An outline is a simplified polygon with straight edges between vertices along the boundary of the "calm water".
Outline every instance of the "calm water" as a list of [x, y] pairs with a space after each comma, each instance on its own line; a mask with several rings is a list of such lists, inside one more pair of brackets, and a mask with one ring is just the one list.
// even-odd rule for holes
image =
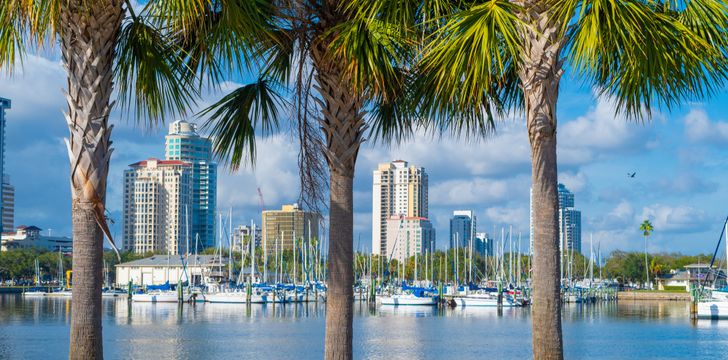
[[[179, 307], [175, 304], [143, 304], [109, 299], [104, 301], [104, 351], [107, 359], [303, 359], [322, 359], [325, 312], [322, 305], [279, 306], [219, 304], [201, 304]], [[505, 358], [522, 359], [530, 357], [530, 309], [464, 309], [444, 310], [412, 308], [382, 308], [374, 312], [364, 304], [355, 303], [354, 350], [357, 359], [445, 359]], [[728, 322], [704, 321], [690, 322], [687, 304], [675, 302], [652, 303], [624, 302], [589, 306], [571, 305], [565, 308], [563, 321], [566, 358], [612, 359], [641, 358], [680, 359], [723, 359], [728, 353]], [[1, 295], [0, 300], [0, 359], [61, 359], [67, 357], [70, 302], [66, 299], [25, 299], [16, 295]]]

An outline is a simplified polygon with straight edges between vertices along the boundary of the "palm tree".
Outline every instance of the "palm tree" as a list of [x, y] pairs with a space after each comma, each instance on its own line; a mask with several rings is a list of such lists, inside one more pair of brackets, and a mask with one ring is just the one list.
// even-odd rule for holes
[[[701, 98], [721, 87], [726, 79], [728, 38], [724, 36], [728, 22], [727, 3], [709, 0], [494, 0], [471, 2], [456, 2], [429, 0], [424, 5], [448, 9], [452, 12], [445, 18], [429, 18], [428, 23], [438, 27], [436, 35], [427, 39], [423, 56], [418, 66], [422, 73], [415, 87], [421, 107], [434, 116], [428, 118], [439, 126], [455, 122], [455, 128], [466, 128], [494, 112], [523, 111], [531, 147], [532, 169], [534, 248], [533, 273], [533, 350], [535, 359], [559, 359], [563, 357], [559, 268], [556, 135], [557, 125], [556, 109], [561, 78], [565, 70], [596, 89], [598, 96], [614, 100], [617, 110], [634, 119], [649, 118], [653, 106], [671, 110], [686, 99]], [[400, 0], [378, 0], [372, 7], [396, 7]]]
[[[340, 2], [331, 0], [281, 0], [268, 3], [274, 19], [267, 22], [266, 37], [260, 37], [253, 52], [242, 52], [248, 56], [248, 72], [257, 74], [258, 79], [235, 90], [201, 113], [214, 139], [214, 151], [235, 170], [244, 162], [255, 160], [255, 134], [269, 134], [279, 129], [280, 110], [284, 109], [295, 118], [294, 123], [301, 147], [302, 183], [303, 202], [313, 206], [322, 198], [319, 187], [329, 183], [329, 242], [325, 359], [351, 359], [352, 353], [353, 286], [353, 180], [358, 153], [370, 124], [396, 128], [392, 123], [403, 120], [407, 114], [403, 109], [406, 92], [402, 92], [408, 76], [401, 65], [409, 60], [412, 54], [411, 43], [404, 41], [408, 33], [381, 21], [376, 22], [364, 21], [353, 16], [354, 10], [340, 7]], [[231, 50], [248, 44], [235, 42], [206, 29], [208, 22], [193, 19], [236, 19], [237, 13], [226, 12], [218, 6], [193, 8], [170, 2], [164, 6], [186, 14], [171, 18], [166, 25], [182, 34], [184, 39], [204, 39], [184, 42], [191, 53], [201, 52], [227, 42]], [[285, 94], [291, 95], [294, 101], [287, 101]], [[365, 109], [372, 115], [365, 116]]]
[[648, 238], [653, 230], [654, 230], [653, 226], [650, 221], [647, 219], [640, 224], [639, 230], [643, 232], [645, 243], [644, 249], [645, 259], [645, 268], [646, 282], [646, 286], [649, 286], [650, 282], [649, 273], [649, 267], [647, 251], [647, 244]]
[[168, 39], [166, 35], [151, 25], [142, 14], [135, 14], [127, 1], [115, 0], [28, 0], [22, 1], [5, 1], [0, 7], [0, 66], [12, 69], [25, 51], [57, 39], [67, 75], [66, 97], [68, 108], [65, 116], [69, 129], [69, 137], [66, 141], [71, 170], [73, 241], [73, 264], [72, 311], [69, 359], [103, 359], [101, 320], [101, 301], [103, 240], [105, 235], [115, 248], [107, 225], [105, 204], [107, 179], [112, 148], [109, 115], [115, 102], [111, 101], [115, 80], [123, 110], [135, 109], [138, 118], [154, 121], [163, 118], [169, 113], [181, 114], [190, 104], [195, 94], [180, 52]]

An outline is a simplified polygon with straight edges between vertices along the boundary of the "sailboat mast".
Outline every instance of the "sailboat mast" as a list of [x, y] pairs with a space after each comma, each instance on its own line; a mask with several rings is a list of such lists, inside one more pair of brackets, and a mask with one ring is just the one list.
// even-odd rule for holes
[[251, 220], [251, 228], [250, 253], [251, 260], [250, 263], [250, 279], [251, 285], [254, 281], [253, 280], [255, 276], [255, 247], [256, 229], [255, 224], [253, 220]]

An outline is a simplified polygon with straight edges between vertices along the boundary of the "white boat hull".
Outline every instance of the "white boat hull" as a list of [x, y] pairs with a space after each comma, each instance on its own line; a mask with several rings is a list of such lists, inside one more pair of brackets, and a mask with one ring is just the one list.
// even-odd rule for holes
[[711, 301], [707, 302], [702, 302], [698, 303], [698, 310], [697, 314], [699, 319], [728, 319], [728, 301]]
[[[497, 307], [499, 302], [495, 299], [488, 297], [473, 297], [468, 296], [464, 297], [459, 297], [453, 298], [457, 306], [470, 307], [476, 306], [481, 307]], [[511, 306], [506, 302], [504, 302], [503, 306]]]
[[24, 292], [23, 295], [25, 297], [43, 297], [47, 296], [47, 294], [46, 292], [34, 291], [30, 291], [28, 292]]
[[724, 291], [717, 290], [713, 290], [711, 293], [713, 299], [721, 301], [728, 301], [728, 292]]
[[[179, 301], [177, 292], [171, 291], [169, 292], [156, 293], [134, 294], [132, 296], [132, 301], [137, 302], [145, 302], [158, 303], [162, 302], [167, 303], [176, 303]], [[184, 294], [182, 299], [186, 301], [189, 300], [189, 295]]]
[[435, 297], [418, 297], [410, 295], [395, 295], [391, 296], [381, 296], [381, 305], [398, 306], [412, 305], [417, 306], [433, 306], [437, 304]]
[[[230, 293], [221, 293], [209, 294], [205, 295], [205, 301], [212, 303], [230, 303], [243, 304], [248, 303], [248, 297], [246, 293], [242, 292], [234, 292]], [[250, 299], [250, 303], [265, 303], [267, 299], [267, 295], [252, 294]]]

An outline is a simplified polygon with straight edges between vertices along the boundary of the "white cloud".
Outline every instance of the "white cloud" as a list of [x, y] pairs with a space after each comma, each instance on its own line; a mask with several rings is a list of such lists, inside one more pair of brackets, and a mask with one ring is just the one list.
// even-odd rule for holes
[[701, 209], [697, 209], [691, 206], [682, 205], [676, 206], [671, 206], [659, 204], [653, 204], [643, 208], [641, 214], [636, 218], [637, 222], [641, 222], [641, 219], [649, 219], [652, 223], [656, 232], [660, 231], [678, 233], [684, 233], [704, 231], [704, 226], [709, 223], [709, 219], [705, 212]]
[[693, 109], [684, 118], [685, 133], [688, 139], [693, 142], [728, 143], [728, 122], [724, 122], [720, 121], [714, 122], [710, 120], [707, 113], [701, 109]]
[[564, 184], [571, 191], [575, 193], [579, 193], [584, 191], [588, 185], [588, 179], [586, 175], [583, 171], [573, 172], [566, 171], [559, 173], [558, 178], [559, 182]]
[[599, 154], [615, 152], [631, 152], [649, 147], [654, 147], [654, 140], [646, 125], [640, 125], [615, 112], [616, 107], [611, 100], [597, 98], [595, 106], [586, 114], [561, 125], [558, 133], [559, 151], [565, 155], [565, 160], [574, 163], [589, 161], [597, 151]]
[[481, 178], [475, 178], [471, 179], [463, 179], [451, 180], [440, 182], [430, 187], [430, 200], [431, 204], [440, 205], [470, 205], [500, 203], [507, 199], [511, 189], [510, 182], [505, 180], [496, 180]]

